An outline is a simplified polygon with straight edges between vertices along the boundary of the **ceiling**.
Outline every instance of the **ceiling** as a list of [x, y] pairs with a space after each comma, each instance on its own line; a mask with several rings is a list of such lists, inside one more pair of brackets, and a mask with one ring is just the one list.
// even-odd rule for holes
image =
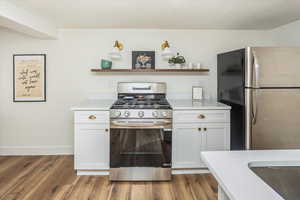
[[138, 28], [161, 29], [271, 29], [300, 19], [300, 0], [10, 0], [15, 3], [47, 18], [56, 24], [58, 28]]

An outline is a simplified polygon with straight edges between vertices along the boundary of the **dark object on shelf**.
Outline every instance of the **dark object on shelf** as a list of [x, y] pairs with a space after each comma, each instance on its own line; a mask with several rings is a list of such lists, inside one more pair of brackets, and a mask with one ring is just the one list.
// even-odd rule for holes
[[103, 59], [101, 59], [101, 68], [105, 70], [113, 68], [112, 67], [112, 61], [107, 60]]
[[155, 69], [155, 51], [133, 51], [132, 54], [132, 69]]
[[169, 59], [168, 63], [171, 64], [184, 64], [186, 62], [184, 57], [180, 55], [179, 54], [178, 52], [177, 55], [172, 57], [172, 58]]

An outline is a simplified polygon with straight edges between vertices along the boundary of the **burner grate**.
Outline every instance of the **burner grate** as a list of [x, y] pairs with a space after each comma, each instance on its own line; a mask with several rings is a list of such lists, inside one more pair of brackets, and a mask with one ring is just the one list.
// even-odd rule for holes
[[119, 99], [113, 104], [112, 108], [115, 109], [170, 109], [171, 107], [167, 100], [165, 99], [138, 99], [136, 98], [132, 99], [128, 99], [124, 97], [120, 99]]

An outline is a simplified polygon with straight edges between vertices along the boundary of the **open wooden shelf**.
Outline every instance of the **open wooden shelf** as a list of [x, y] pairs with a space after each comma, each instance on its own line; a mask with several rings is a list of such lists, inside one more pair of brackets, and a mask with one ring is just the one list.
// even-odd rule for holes
[[172, 73], [183, 73], [181, 72], [188, 73], [198, 73], [209, 72], [209, 69], [112, 69], [108, 70], [98, 69], [91, 69], [91, 72], [108, 73], [122, 73], [120, 72], [129, 73], [165, 73], [167, 72]]

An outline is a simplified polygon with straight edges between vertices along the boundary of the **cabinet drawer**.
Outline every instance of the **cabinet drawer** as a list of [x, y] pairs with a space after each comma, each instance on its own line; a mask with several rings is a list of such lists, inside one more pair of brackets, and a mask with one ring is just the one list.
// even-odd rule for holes
[[98, 134], [109, 133], [110, 129], [109, 128], [109, 124], [78, 124], [76, 125], [75, 126], [75, 133], [78, 134]]
[[190, 122], [188, 123], [199, 122], [206, 122], [223, 123], [230, 122], [230, 111], [228, 110], [188, 110], [184, 111], [175, 111], [173, 115], [174, 121], [174, 123], [185, 123]]
[[109, 123], [109, 111], [76, 111], [75, 114], [74, 119], [75, 123]]

